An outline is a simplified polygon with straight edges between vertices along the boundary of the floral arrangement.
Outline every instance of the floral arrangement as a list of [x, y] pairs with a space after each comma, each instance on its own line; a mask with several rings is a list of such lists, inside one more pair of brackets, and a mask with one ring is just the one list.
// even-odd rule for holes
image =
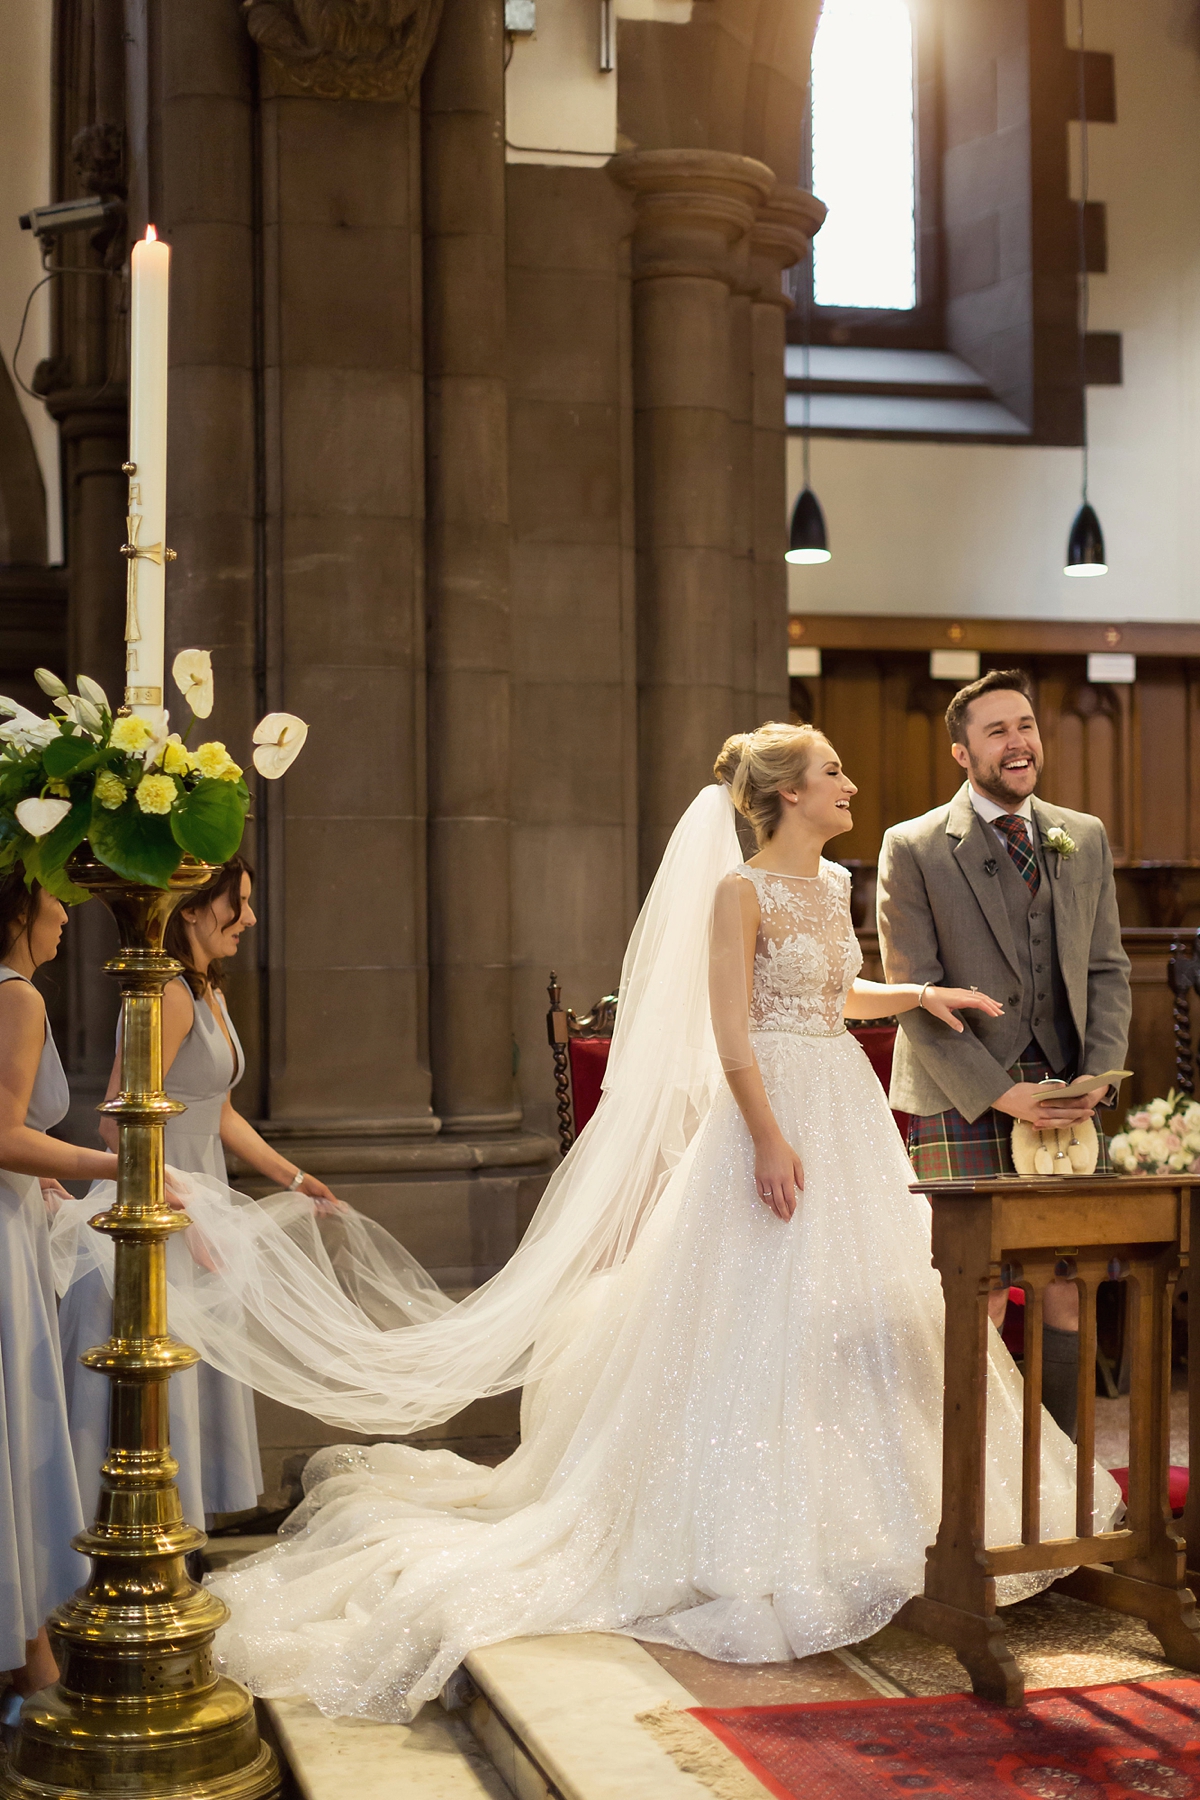
[[1167, 1172], [1200, 1174], [1200, 1104], [1188, 1094], [1178, 1094], [1172, 1089], [1165, 1098], [1156, 1098], [1143, 1108], [1127, 1113], [1125, 1131], [1112, 1138], [1109, 1147], [1112, 1163], [1119, 1172], [1131, 1174], [1156, 1174]]
[[[36, 880], [62, 901], [73, 905], [90, 897], [67, 875], [67, 861], [86, 839], [95, 858], [128, 880], [165, 888], [186, 854], [206, 863], [223, 863], [239, 849], [250, 798], [242, 769], [219, 740], [187, 744], [197, 720], [209, 717], [213, 704], [213, 676], [209, 652], [192, 648], [177, 655], [171, 673], [193, 716], [183, 736], [171, 731], [165, 709], [153, 717], [113, 711], [101, 686], [81, 674], [74, 694], [49, 670], [37, 669], [35, 679], [54, 704], [48, 719], [0, 697], [0, 870], [22, 863], [29, 881]], [[272, 712], [260, 722], [254, 733], [254, 767], [266, 780], [281, 777], [303, 745], [309, 727], [292, 714]]]

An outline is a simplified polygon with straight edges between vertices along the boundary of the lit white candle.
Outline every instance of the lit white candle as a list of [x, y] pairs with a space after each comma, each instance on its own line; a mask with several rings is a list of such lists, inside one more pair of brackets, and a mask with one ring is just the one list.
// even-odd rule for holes
[[165, 562], [174, 555], [165, 548], [167, 425], [169, 246], [159, 241], [151, 224], [144, 239], [133, 246], [131, 280], [130, 431], [130, 496], [126, 554], [129, 566], [126, 635], [127, 701], [137, 715], [154, 716], [163, 705], [165, 612]]

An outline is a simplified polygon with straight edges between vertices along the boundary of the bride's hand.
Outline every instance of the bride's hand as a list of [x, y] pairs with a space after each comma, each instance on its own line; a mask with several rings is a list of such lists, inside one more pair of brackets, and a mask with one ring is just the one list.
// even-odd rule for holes
[[957, 1010], [976, 1009], [993, 1018], [1003, 1016], [1004, 1008], [999, 1002], [975, 988], [968, 989], [941, 987], [926, 984], [919, 998], [919, 1004], [923, 1010], [945, 1023], [954, 1031], [961, 1033], [965, 1027], [954, 1015]]
[[755, 1185], [759, 1198], [785, 1222], [791, 1219], [796, 1209], [798, 1191], [803, 1192], [804, 1174], [800, 1159], [780, 1133], [770, 1141], [756, 1144], [755, 1167]]

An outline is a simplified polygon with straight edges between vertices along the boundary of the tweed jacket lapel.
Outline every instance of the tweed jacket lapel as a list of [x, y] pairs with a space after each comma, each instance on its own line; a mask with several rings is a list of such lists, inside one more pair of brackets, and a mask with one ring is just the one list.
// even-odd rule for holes
[[958, 840], [953, 849], [954, 856], [974, 894], [1002, 953], [1015, 974], [1020, 974], [1015, 941], [997, 874], [999, 855], [1007, 854], [994, 834], [983, 822], [971, 804], [968, 784], [964, 784], [950, 804], [946, 824], [947, 837]]
[[1084, 947], [1077, 927], [1075, 902], [1077, 898], [1070, 859], [1061, 857], [1054, 849], [1046, 844], [1046, 831], [1055, 827], [1066, 829], [1065, 822], [1056, 808], [1034, 796], [1032, 808], [1039, 835], [1043, 866], [1049, 878], [1047, 882], [1054, 923], [1059, 965], [1064, 976], [1077, 976], [1086, 981], [1086, 960], [1082, 969], [1077, 969], [1078, 953]]

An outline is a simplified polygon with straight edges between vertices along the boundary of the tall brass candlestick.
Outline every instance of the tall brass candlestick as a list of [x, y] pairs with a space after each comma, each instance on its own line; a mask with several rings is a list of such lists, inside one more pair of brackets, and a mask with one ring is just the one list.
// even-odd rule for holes
[[69, 875], [107, 904], [118, 926], [120, 952], [106, 966], [120, 984], [122, 999], [121, 1092], [101, 1109], [118, 1121], [119, 1165], [116, 1202], [92, 1223], [114, 1239], [113, 1335], [81, 1359], [111, 1379], [109, 1442], [94, 1525], [73, 1542], [93, 1562], [90, 1579], [48, 1622], [61, 1667], [60, 1681], [25, 1702], [15, 1743], [0, 1777], [0, 1793], [15, 1800], [259, 1800], [278, 1791], [279, 1775], [273, 1753], [259, 1740], [252, 1699], [241, 1686], [215, 1672], [211, 1640], [227, 1615], [225, 1605], [189, 1579], [183, 1558], [208, 1540], [183, 1518], [169, 1438], [169, 1378], [199, 1360], [197, 1352], [171, 1339], [167, 1321], [166, 1248], [170, 1235], [190, 1222], [164, 1203], [163, 1122], [184, 1108], [162, 1092], [162, 993], [181, 966], [161, 948], [170, 912], [213, 873], [207, 866], [186, 860], [166, 891], [125, 881], [102, 864], [75, 859]]

